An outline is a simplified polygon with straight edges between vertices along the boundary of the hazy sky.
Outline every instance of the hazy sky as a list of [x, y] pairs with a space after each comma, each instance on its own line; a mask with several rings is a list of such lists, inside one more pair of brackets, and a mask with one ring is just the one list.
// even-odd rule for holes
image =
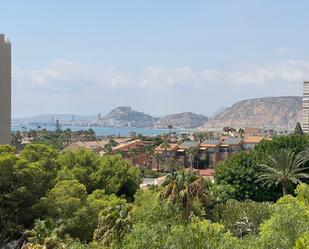
[[309, 0], [299, 0], [221, 0], [139, 0], [52, 0], [46, 1], [38, 0], [16, 1], [0, 0], [0, 33], [4, 33], [11, 39], [13, 52], [13, 117], [21, 117], [46, 113], [104, 114], [113, 108], [122, 105], [127, 105], [150, 114], [163, 114], [190, 111], [206, 114], [211, 114], [219, 108], [247, 98], [266, 96], [301, 95], [303, 79], [309, 79]]

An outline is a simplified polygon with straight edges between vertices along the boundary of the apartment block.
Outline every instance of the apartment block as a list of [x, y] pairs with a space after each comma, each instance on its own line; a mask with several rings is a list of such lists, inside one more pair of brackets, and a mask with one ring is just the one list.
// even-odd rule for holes
[[9, 41], [5, 37], [3, 34], [0, 34], [0, 144], [10, 144], [11, 119], [11, 45]]

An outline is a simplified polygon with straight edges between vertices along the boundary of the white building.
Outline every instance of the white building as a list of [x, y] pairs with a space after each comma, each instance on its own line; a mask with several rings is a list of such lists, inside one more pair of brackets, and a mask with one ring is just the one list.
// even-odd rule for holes
[[309, 81], [304, 81], [303, 86], [303, 111], [302, 124], [303, 132], [308, 133], [309, 133]]
[[0, 34], [0, 144], [10, 144], [11, 119], [11, 45], [9, 41], [5, 37], [3, 34]]

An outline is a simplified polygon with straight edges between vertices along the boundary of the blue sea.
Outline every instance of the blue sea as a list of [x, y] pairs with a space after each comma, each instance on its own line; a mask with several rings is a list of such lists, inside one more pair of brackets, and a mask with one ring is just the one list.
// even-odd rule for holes
[[[106, 127], [86, 126], [61, 126], [61, 129], [64, 130], [68, 128], [72, 130], [73, 131], [83, 130], [87, 130], [90, 128], [94, 130], [97, 136], [106, 136], [110, 135], [121, 136], [128, 136], [131, 132], [135, 132], [137, 134], [141, 134], [147, 136], [153, 136], [171, 132], [168, 130], [170, 129], [162, 129], [140, 128], [116, 128]], [[16, 130], [22, 131], [24, 126], [28, 132], [30, 130], [35, 130], [37, 129], [37, 125], [32, 125], [28, 124], [26, 125], [22, 124], [24, 125], [12, 125], [12, 131], [18, 131]], [[190, 133], [194, 132], [194, 129], [172, 129], [172, 132], [176, 132], [177, 134], [182, 133]], [[50, 131], [56, 130], [54, 125], [41, 125], [41, 129], [46, 129]]]

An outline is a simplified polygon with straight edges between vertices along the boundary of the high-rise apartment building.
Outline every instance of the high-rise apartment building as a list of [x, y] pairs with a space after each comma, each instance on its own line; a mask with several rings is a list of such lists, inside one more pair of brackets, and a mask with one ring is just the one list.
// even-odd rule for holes
[[9, 41], [5, 37], [3, 34], [0, 34], [0, 144], [10, 144], [11, 119], [11, 45]]
[[303, 86], [303, 111], [302, 126], [303, 130], [305, 133], [309, 133], [309, 81], [304, 81]]

